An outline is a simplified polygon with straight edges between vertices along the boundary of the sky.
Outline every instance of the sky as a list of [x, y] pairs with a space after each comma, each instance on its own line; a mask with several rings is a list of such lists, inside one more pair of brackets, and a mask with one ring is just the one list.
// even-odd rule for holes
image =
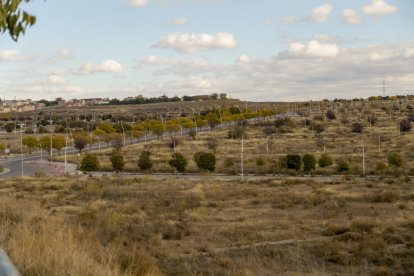
[[15, 42], [6, 34], [0, 35], [0, 98], [30, 98], [34, 100], [62, 97], [66, 99], [98, 97], [121, 98], [142, 95], [147, 97], [225, 93], [234, 98], [256, 101], [281, 101], [368, 97], [374, 95], [382, 95], [382, 81], [386, 82], [386, 95], [414, 94], [414, 1], [409, 0], [166, 0], [36, 0], [22, 4], [22, 8], [37, 16], [37, 23]]

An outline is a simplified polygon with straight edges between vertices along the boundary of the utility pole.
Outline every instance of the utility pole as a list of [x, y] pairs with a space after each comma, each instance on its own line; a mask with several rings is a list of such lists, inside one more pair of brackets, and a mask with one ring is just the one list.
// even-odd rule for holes
[[244, 155], [243, 157], [244, 153], [244, 135], [242, 135], [241, 144], [241, 181], [244, 182]]
[[385, 98], [386, 93], [386, 89], [387, 83], [385, 80], [381, 82], [382, 87], [383, 97]]
[[20, 127], [21, 149], [21, 176], [23, 179], [24, 175], [24, 161], [23, 144], [23, 128], [24, 124], [16, 124]]
[[53, 145], [52, 136], [53, 129], [52, 125], [53, 121], [51, 118], [48, 122], [49, 122], [51, 127], [50, 132], [50, 161], [52, 162], [53, 149]]
[[125, 149], [126, 144], [126, 140], [125, 133], [123, 125], [123, 123], [121, 120], [121, 125], [123, 133], [123, 143]]
[[363, 165], [362, 163], [363, 167], [363, 176], [367, 175], [366, 174], [365, 161], [365, 148], [364, 141], [362, 138], [362, 149]]
[[66, 176], [67, 168], [67, 152], [68, 140], [68, 136], [66, 133], [65, 142], [64, 158], [64, 173]]
[[378, 135], [378, 149], [380, 153], [381, 151], [381, 135]]

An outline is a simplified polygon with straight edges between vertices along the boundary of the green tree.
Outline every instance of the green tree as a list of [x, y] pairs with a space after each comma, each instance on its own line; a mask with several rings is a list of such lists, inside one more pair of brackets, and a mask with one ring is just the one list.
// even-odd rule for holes
[[117, 131], [111, 124], [107, 122], [104, 122], [102, 123], [97, 126], [97, 130], [100, 130], [104, 132], [109, 134], [111, 133], [115, 133]]
[[22, 2], [28, 3], [33, 0], [2, 0], [0, 3], [0, 33], [4, 34], [3, 33], [7, 31], [13, 40], [17, 41], [20, 35], [20, 34], [24, 34], [27, 27], [32, 26], [36, 23], [36, 17], [30, 14], [23, 10], [19, 7]]
[[333, 161], [331, 157], [328, 155], [325, 154], [323, 155], [319, 158], [318, 163], [319, 167], [324, 168], [324, 167], [328, 167], [332, 165], [333, 165]]
[[194, 161], [195, 161], [198, 168], [203, 171], [207, 171], [211, 172], [215, 171], [216, 162], [216, 158], [214, 154], [212, 153], [210, 153], [201, 151], [194, 154]]
[[305, 172], [309, 172], [315, 169], [316, 165], [316, 159], [314, 155], [310, 154], [306, 154], [302, 157], [303, 167], [303, 168]]
[[123, 171], [124, 167], [124, 161], [122, 152], [118, 149], [114, 149], [112, 152], [110, 159], [112, 166], [114, 171], [118, 172]]
[[86, 155], [85, 155], [81, 162], [80, 170], [84, 172], [86, 172], [97, 171], [99, 168], [99, 161], [96, 155], [88, 154]]
[[286, 164], [288, 169], [300, 170], [302, 165], [301, 157], [298, 155], [286, 155]]
[[15, 128], [15, 124], [13, 123], [7, 123], [5, 126], [6, 131], [9, 133], [13, 132], [13, 131]]
[[169, 161], [169, 165], [174, 168], [179, 172], [181, 173], [185, 172], [186, 167], [188, 163], [186, 158], [180, 153], [174, 153], [173, 155], [172, 153], [172, 157]]
[[25, 136], [22, 141], [23, 145], [24, 145], [29, 149], [29, 153], [32, 153], [33, 148], [37, 147], [38, 146], [38, 142], [36, 138], [33, 136]]
[[153, 167], [153, 163], [150, 156], [150, 152], [145, 150], [141, 154], [138, 161], [138, 166], [141, 170], [146, 172], [147, 174], [149, 171]]

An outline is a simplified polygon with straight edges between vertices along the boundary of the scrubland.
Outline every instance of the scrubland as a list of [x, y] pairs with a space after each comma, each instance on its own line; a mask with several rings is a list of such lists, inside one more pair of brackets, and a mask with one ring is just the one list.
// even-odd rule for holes
[[407, 177], [368, 179], [345, 176], [340, 180], [323, 182], [285, 177], [262, 181], [238, 181], [212, 180], [207, 177], [182, 180], [173, 178], [162, 180], [149, 176], [129, 179], [115, 178], [91, 178], [87, 177], [54, 179], [42, 178], [8, 179], [0, 183], [0, 246], [4, 248], [23, 275], [276, 275], [280, 274], [295, 275], [412, 275], [414, 254], [414, 196], [413, 181]]

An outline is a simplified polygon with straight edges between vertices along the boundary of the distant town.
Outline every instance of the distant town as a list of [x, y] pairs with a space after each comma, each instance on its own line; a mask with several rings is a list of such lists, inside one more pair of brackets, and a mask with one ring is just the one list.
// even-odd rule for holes
[[34, 101], [30, 99], [18, 100], [16, 99], [12, 100], [0, 99], [0, 113], [15, 113], [32, 111], [49, 107], [59, 107], [66, 108], [90, 106], [101, 105], [118, 105], [141, 104], [168, 102], [190, 101], [219, 100], [227, 99], [227, 94], [223, 93], [218, 94], [214, 93], [210, 95], [184, 96], [180, 97], [176, 96], [170, 97], [163, 95], [159, 97], [153, 97], [149, 98], [141, 95], [134, 97], [128, 97], [121, 100], [120, 99], [98, 98], [74, 99], [67, 100], [60, 98], [51, 101], [45, 100]]

